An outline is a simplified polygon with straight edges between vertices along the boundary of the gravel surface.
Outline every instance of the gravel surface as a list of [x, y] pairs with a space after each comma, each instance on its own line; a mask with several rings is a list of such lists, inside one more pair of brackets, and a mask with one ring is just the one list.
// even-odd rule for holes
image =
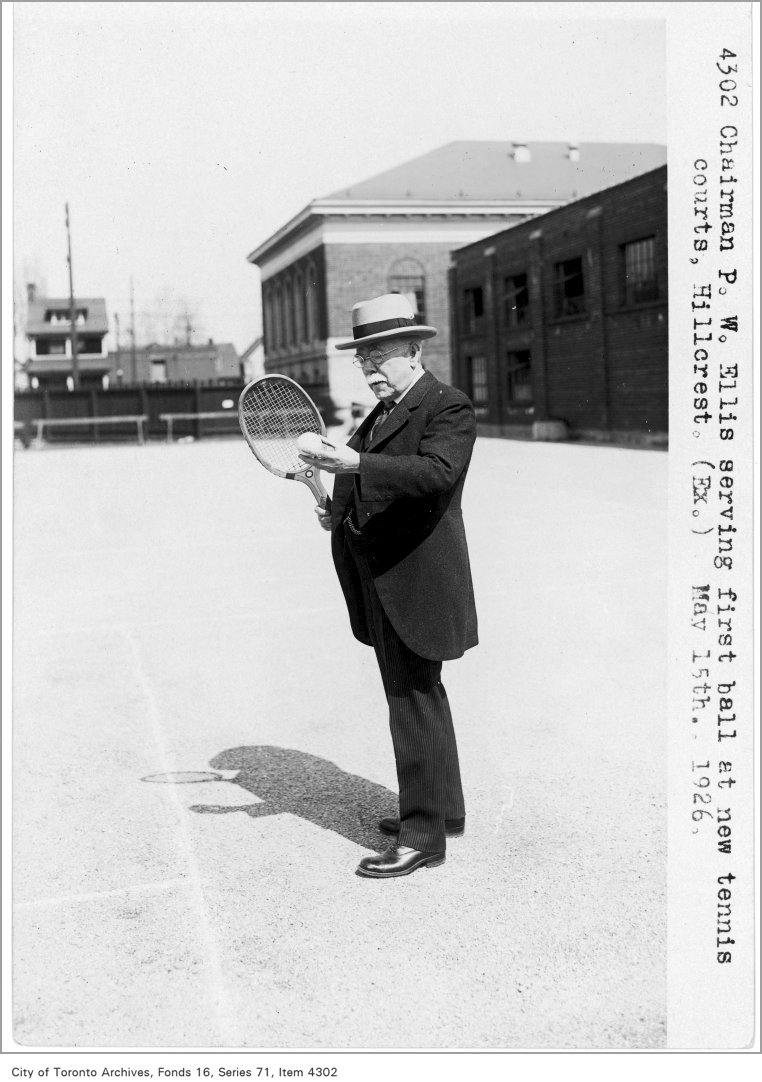
[[14, 989], [15, 1039], [25, 1046], [368, 1049], [661, 1048], [665, 1041], [666, 455], [656, 452], [479, 439], [464, 499], [482, 644], [443, 669], [459, 742], [467, 806], [466, 836], [450, 841], [445, 865], [394, 880], [374, 881], [353, 874], [360, 857], [389, 843], [374, 824], [396, 810], [395, 774], [381, 685], [371, 651], [353, 640], [330, 559], [328, 536], [317, 526], [308, 489], [268, 475], [236, 439], [191, 444], [33, 449], [16, 453], [15, 540]]

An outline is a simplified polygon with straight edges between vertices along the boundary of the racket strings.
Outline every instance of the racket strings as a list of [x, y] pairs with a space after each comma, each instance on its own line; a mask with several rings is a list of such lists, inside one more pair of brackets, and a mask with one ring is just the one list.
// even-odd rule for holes
[[299, 435], [306, 432], [322, 433], [320, 418], [312, 403], [299, 386], [273, 376], [257, 382], [248, 389], [241, 403], [240, 416], [248, 438], [254, 450], [267, 467], [287, 473], [305, 469], [305, 464], [299, 457], [297, 442]]

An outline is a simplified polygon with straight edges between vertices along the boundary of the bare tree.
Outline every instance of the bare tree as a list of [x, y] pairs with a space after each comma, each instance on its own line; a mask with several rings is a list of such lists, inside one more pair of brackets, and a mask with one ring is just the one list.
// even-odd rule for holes
[[151, 302], [138, 313], [138, 326], [136, 336], [145, 344], [156, 343], [162, 345], [182, 344], [192, 346], [203, 333], [200, 317], [201, 306], [197, 300], [190, 298], [177, 296], [170, 289], [166, 288], [155, 295]]

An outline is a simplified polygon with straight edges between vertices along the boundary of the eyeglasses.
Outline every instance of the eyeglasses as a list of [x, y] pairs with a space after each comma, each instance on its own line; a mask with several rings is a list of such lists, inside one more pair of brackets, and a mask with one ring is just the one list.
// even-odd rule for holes
[[384, 352], [380, 350], [373, 350], [365, 357], [360, 356], [359, 354], [354, 356], [353, 363], [356, 367], [362, 369], [369, 366], [379, 368], [384, 362], [385, 358], [396, 352], [400, 348], [397, 346]]

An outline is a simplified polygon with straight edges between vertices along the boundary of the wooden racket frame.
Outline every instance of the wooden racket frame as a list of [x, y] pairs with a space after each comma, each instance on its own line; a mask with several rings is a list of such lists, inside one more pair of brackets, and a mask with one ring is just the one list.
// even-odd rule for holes
[[243, 420], [243, 403], [248, 391], [257, 384], [275, 379], [292, 384], [310, 407], [319, 426], [321, 436], [326, 437], [326, 429], [322, 417], [315, 404], [305, 390], [292, 378], [282, 374], [272, 373], [253, 379], [243, 388], [238, 401], [238, 411], [239, 425], [248, 446], [259, 462], [273, 475], [303, 483], [311, 490], [318, 505], [325, 510], [329, 495], [321, 482], [318, 469], [306, 463], [302, 469], [291, 472], [281, 470], [267, 462], [259, 453], [250, 438]]

